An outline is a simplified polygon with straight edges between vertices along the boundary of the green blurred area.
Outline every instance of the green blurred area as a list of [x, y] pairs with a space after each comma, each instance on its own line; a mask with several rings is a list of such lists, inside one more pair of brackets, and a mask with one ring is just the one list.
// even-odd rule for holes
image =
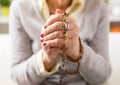
[[9, 12], [10, 0], [0, 0], [0, 16], [9, 16]]
[[109, 3], [109, 0], [105, 0], [106, 3]]
[[0, 0], [0, 5], [3, 6], [9, 6], [10, 4], [10, 0]]

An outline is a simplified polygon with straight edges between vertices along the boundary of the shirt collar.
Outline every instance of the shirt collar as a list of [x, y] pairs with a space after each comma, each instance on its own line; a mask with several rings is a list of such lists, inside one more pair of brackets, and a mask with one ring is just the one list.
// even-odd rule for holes
[[[70, 7], [67, 8], [66, 13], [70, 13], [71, 18], [72, 16], [77, 22], [78, 18], [78, 14], [79, 15], [79, 17], [82, 12], [84, 8], [85, 4], [85, 1], [87, 0], [73, 0], [73, 1]], [[45, 20], [46, 21], [50, 16], [50, 14], [48, 6], [46, 0], [36, 0], [37, 5], [39, 8], [39, 9], [42, 13]]]

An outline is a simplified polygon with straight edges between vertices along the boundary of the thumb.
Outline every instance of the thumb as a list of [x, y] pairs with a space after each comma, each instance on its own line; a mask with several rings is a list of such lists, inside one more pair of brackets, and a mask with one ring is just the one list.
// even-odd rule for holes
[[63, 11], [60, 9], [56, 9], [55, 14], [63, 14]]

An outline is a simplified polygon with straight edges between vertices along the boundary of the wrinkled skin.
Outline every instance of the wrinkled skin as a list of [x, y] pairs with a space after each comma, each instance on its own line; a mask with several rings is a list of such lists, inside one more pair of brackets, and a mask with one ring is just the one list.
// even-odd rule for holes
[[[64, 38], [63, 32], [64, 28], [63, 27], [63, 22], [64, 16], [62, 11], [61, 10], [57, 10], [55, 14], [50, 16], [50, 17], [45, 24], [42, 30], [42, 33], [40, 39], [41, 39], [41, 43], [43, 50], [43, 55], [42, 57], [44, 65], [47, 71], [48, 70], [49, 70], [54, 66], [58, 59], [58, 55], [63, 53], [61, 49], [62, 47], [65, 43], [64, 44], [64, 40], [63, 36]], [[68, 17], [67, 17], [66, 21], [70, 24], [70, 29], [69, 27], [67, 38], [68, 38], [66, 43], [67, 47], [66, 51], [67, 55], [71, 56], [73, 58], [71, 59], [77, 60], [79, 57], [79, 48], [80, 50], [79, 41], [79, 28], [76, 23], [72, 18]]]

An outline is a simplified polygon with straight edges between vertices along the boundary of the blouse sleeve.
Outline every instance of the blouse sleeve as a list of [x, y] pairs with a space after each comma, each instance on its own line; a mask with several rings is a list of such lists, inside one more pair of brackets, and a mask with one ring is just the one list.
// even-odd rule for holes
[[[111, 73], [111, 65], [109, 61], [108, 48], [109, 50], [108, 45], [108, 35], [109, 29], [108, 31], [109, 26], [108, 17], [107, 8], [105, 4], [104, 4], [101, 9], [101, 14], [99, 14], [100, 16], [99, 21], [96, 28], [97, 28], [97, 29], [93, 38], [90, 42], [87, 42], [90, 44], [87, 44], [82, 41], [83, 49], [84, 47], [84, 52], [83, 57], [80, 63], [80, 68], [79, 72], [81, 76], [82, 75], [86, 81], [87, 81], [91, 84], [93, 85], [97, 85], [102, 83], [106, 81], [109, 77]], [[75, 70], [77, 68], [77, 64], [67, 61], [66, 60], [66, 65], [70, 65], [71, 67], [71, 69]]]
[[[41, 69], [44, 68], [42, 61], [41, 50], [35, 54], [33, 54], [31, 45], [31, 41], [29, 37], [22, 26], [19, 15], [20, 14], [18, 10], [19, 10], [17, 6], [16, 2], [14, 2], [11, 4], [10, 11], [10, 16], [9, 31], [11, 39], [11, 52], [12, 50], [11, 55], [12, 59], [11, 76], [11, 78], [16, 81], [19, 85], [39, 85], [45, 78], [49, 76], [56, 71], [55, 68], [52, 72], [48, 72], [44, 70], [46, 69]], [[37, 62], [37, 59], [41, 60]], [[40, 67], [39, 70], [38, 72], [38, 67]], [[39, 66], [38, 64], [39, 62]]]

